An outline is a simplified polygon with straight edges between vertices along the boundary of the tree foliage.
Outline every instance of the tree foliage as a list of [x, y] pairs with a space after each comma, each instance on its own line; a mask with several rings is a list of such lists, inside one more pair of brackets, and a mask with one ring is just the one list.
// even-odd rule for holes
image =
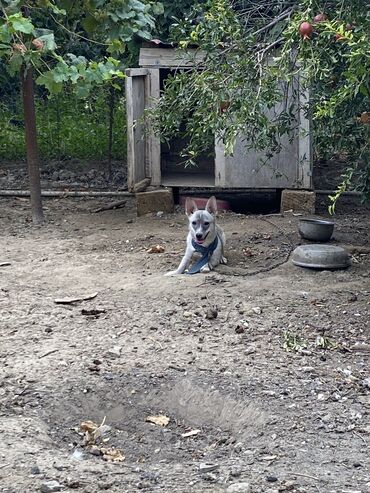
[[[180, 71], [168, 79], [163, 96], [154, 115], [158, 130], [164, 139], [180, 133], [190, 138], [183, 157], [188, 164], [194, 164], [198, 155], [213, 145], [215, 135], [223, 139], [228, 153], [232, 153], [237, 134], [246, 135], [246, 146], [265, 150], [267, 159], [281, 148], [281, 137], [286, 134], [292, 136], [297, 127], [297, 107], [289, 103], [288, 95], [297, 90], [297, 77], [301, 89], [311, 95], [302, 108], [313, 120], [316, 156], [347, 155], [351, 168], [345, 178], [346, 184], [357, 175], [359, 188], [366, 199], [370, 197], [369, 177], [370, 149], [369, 129], [370, 107], [370, 12], [366, 0], [354, 0], [346, 3], [341, 0], [251, 1], [210, 0], [195, 6], [190, 15], [173, 25], [172, 38], [184, 52], [191, 58], [190, 47], [202, 52], [204, 57], [194, 70]], [[313, 31], [305, 38], [300, 31], [302, 22], [309, 22]], [[267, 117], [266, 110], [275, 108], [274, 117]], [[338, 194], [333, 197], [334, 206]], [[314, 20], [319, 13], [324, 14]]]
[[45, 86], [50, 93], [59, 93], [65, 83], [75, 85], [79, 96], [86, 96], [93, 86], [124, 77], [121, 60], [136, 37], [149, 39], [155, 26], [154, 17], [163, 13], [163, 5], [159, 2], [140, 0], [129, 0], [125, 1], [109, 0], [2, 0], [0, 4], [0, 58], [4, 61], [10, 74], [18, 73], [22, 65], [32, 66], [37, 74], [36, 84]]

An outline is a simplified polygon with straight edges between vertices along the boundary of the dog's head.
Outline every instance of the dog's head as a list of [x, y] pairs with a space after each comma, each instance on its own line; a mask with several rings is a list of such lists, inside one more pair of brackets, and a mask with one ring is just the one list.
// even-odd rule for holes
[[215, 238], [216, 233], [215, 220], [215, 216], [217, 212], [217, 203], [216, 199], [213, 195], [207, 202], [205, 210], [199, 210], [194, 200], [187, 198], [185, 205], [185, 211], [189, 219], [189, 229], [193, 239], [199, 244], [209, 245]]

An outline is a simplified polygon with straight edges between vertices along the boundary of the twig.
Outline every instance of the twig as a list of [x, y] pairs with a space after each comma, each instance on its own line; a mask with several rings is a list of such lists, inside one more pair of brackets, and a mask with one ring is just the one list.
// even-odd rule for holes
[[39, 359], [41, 359], [47, 356], [59, 351], [59, 349], [52, 349], [40, 356], [39, 355]]
[[366, 441], [364, 437], [357, 432], [353, 430], [353, 433], [358, 437], [365, 443], [366, 443]]
[[297, 476], [309, 478], [317, 481], [319, 481], [322, 479], [306, 474], [294, 472], [291, 472], [289, 473], [288, 474]]
[[95, 213], [115, 209], [123, 207], [126, 203], [126, 200], [120, 200], [122, 201], [111, 202], [113, 203], [101, 207], [90, 212]]

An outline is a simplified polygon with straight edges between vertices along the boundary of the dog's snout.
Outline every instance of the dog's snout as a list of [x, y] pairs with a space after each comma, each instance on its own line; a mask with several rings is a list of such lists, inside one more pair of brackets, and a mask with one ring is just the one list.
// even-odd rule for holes
[[196, 238], [199, 239], [197, 240], [202, 239], [203, 235], [200, 233], [196, 233]]

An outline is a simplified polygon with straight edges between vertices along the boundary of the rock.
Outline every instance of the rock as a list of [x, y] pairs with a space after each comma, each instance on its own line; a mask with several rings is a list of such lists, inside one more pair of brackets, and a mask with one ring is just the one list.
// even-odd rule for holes
[[261, 307], [257, 306], [251, 308], [246, 311], [246, 315], [253, 315], [258, 314], [256, 315], [262, 314], [262, 310]]
[[235, 329], [235, 333], [237, 334], [241, 334], [245, 332], [245, 328], [241, 325], [237, 325]]
[[363, 386], [366, 387], [370, 388], [370, 377], [368, 377], [362, 381]]
[[106, 354], [110, 357], [113, 358], [117, 358], [121, 356], [122, 347], [118, 346], [113, 346], [112, 348], [108, 350]]
[[227, 488], [226, 493], [250, 493], [251, 491], [251, 487], [249, 483], [245, 482], [240, 482], [242, 483], [236, 483], [232, 484]]
[[275, 476], [273, 475], [269, 475], [266, 477], [266, 481], [271, 482], [277, 482], [278, 480], [279, 479]]
[[137, 215], [139, 216], [155, 212], [162, 211], [165, 213], [172, 213], [174, 209], [174, 202], [173, 197], [172, 190], [166, 189], [162, 189], [158, 190], [150, 191], [146, 192], [136, 193], [137, 209]]
[[252, 354], [256, 352], [257, 348], [254, 344], [250, 344], [252, 345], [247, 346], [244, 351], [244, 354], [247, 355]]
[[205, 315], [206, 319], [216, 319], [218, 315], [218, 311], [214, 308], [208, 308]]
[[219, 468], [219, 466], [218, 464], [214, 464], [200, 463], [199, 468], [199, 472], [203, 473], [207, 473], [211, 471], [213, 471]]
[[30, 472], [32, 473], [30, 474], [37, 475], [41, 473], [41, 472], [40, 468], [36, 465], [37, 466], [32, 466]]
[[292, 481], [285, 481], [278, 487], [278, 491], [280, 492], [285, 491], [291, 491], [295, 489], [295, 483]]
[[240, 466], [233, 466], [230, 471], [230, 475], [233, 477], [237, 477], [241, 476], [242, 470]]
[[60, 491], [63, 489], [63, 484], [62, 486], [59, 482], [54, 480], [55, 481], [49, 481], [41, 484], [40, 491], [43, 493], [50, 493]]

